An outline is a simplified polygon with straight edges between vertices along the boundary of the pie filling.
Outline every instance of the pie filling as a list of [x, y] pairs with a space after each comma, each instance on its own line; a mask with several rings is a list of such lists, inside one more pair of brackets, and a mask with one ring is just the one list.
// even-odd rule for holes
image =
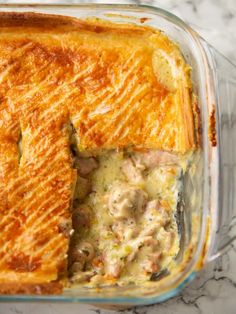
[[97, 153], [81, 153], [74, 149], [74, 166], [77, 170], [77, 180], [74, 192], [72, 215], [72, 220], [74, 232], [71, 238], [68, 263], [68, 275], [72, 283], [96, 285], [109, 283], [126, 284], [158, 279], [160, 275], [167, 273], [172, 266], [179, 251], [179, 235], [175, 216], [181, 188], [181, 177], [185, 166], [182, 158], [168, 152], [151, 150], [137, 151], [129, 149], [119, 150], [107, 150]]

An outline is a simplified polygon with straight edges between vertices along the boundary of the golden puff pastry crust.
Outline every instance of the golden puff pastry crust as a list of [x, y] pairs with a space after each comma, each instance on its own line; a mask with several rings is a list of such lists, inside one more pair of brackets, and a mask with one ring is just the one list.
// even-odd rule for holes
[[179, 153], [184, 153], [194, 148], [194, 131], [189, 70], [177, 46], [173, 43], [160, 31], [141, 26], [115, 24], [95, 19], [83, 21], [68, 17], [28, 13], [0, 13], [0, 205], [0, 283], [19, 282], [27, 284], [37, 284], [50, 282], [58, 279], [65, 270], [69, 240], [68, 231], [71, 225], [70, 205], [77, 173], [72, 166], [69, 142], [70, 135], [68, 125], [72, 124], [75, 130], [79, 149], [84, 150], [120, 148], [130, 146], [159, 149]]
[[29, 13], [22, 14], [2, 13], [0, 22], [1, 32], [1, 67], [2, 79], [7, 89], [11, 85], [10, 98], [14, 104], [17, 99], [31, 101], [37, 106], [37, 110], [41, 110], [39, 103], [43, 103], [52, 108], [60, 96], [60, 103], [58, 107], [62, 114], [66, 111], [76, 130], [81, 149], [111, 148], [132, 145], [184, 153], [194, 147], [194, 130], [190, 91], [191, 87], [189, 75], [189, 68], [185, 63], [178, 47], [161, 32], [148, 27], [131, 25], [115, 24], [95, 19], [83, 21], [68, 17], [44, 15]]

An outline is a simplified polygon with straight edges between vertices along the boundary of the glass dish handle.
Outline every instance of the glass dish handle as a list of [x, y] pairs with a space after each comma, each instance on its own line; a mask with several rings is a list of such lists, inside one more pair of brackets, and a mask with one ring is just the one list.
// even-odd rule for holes
[[208, 50], [211, 55], [212, 64], [210, 66], [212, 72], [213, 82], [212, 82], [216, 97], [216, 122], [218, 119], [217, 128], [217, 143], [219, 151], [219, 185], [218, 212], [214, 213], [214, 209], [212, 209], [215, 222], [214, 231], [214, 243], [212, 244], [207, 257], [207, 261], [211, 261], [228, 251], [233, 245], [233, 243], [236, 239], [236, 155], [236, 66], [229, 60], [208, 44], [204, 44], [208, 46]]

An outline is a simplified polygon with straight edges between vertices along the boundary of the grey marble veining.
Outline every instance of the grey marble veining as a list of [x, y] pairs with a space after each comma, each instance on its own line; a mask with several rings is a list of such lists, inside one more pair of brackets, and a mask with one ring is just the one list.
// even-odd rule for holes
[[[125, 314], [152, 314], [156, 313], [165, 314], [195, 314], [199, 313], [214, 314], [236, 314], [236, 247], [232, 246], [232, 250], [216, 261], [210, 264], [202, 271], [198, 274], [196, 279], [185, 288], [180, 295], [164, 303], [157, 305], [136, 308], [124, 311]], [[155, 1], [149, 0], [137, 1], [112, 1], [115, 3], [139, 3], [158, 6], [166, 9], [177, 15], [190, 24], [196, 30], [211, 44], [236, 64], [236, 0], [161, 0]], [[104, 310], [100, 310], [88, 305], [70, 304], [40, 304], [30, 303], [26, 304], [6, 303], [0, 305], [0, 314], [42, 314], [46, 313], [51, 314], [91, 314], [95, 313], [102, 314], [110, 314], [115, 311]], [[75, 1], [71, 0], [70, 2], [89, 2], [87, 1]], [[102, 0], [103, 3], [110, 3], [111, 1]], [[14, 1], [0, 1], [0, 3], [7, 2], [12, 2]], [[100, 1], [88, 1], [91, 3]], [[53, 2], [49, 1], [45, 0], [42, 2]], [[33, 2], [25, 0], [24, 2]], [[14, 2], [20, 2], [16, 0]]]

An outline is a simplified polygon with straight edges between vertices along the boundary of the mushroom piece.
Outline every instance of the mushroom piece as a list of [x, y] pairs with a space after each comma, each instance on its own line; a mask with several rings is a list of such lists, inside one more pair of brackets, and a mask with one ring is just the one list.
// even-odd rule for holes
[[77, 262], [81, 264], [83, 269], [86, 260], [86, 256], [84, 252], [83, 253], [79, 246], [80, 245], [75, 245], [72, 249], [70, 254], [70, 258], [72, 265], [75, 262]]
[[89, 242], [87, 241], [83, 241], [78, 245], [78, 249], [84, 254], [85, 260], [87, 262], [93, 259], [95, 252], [93, 245]]
[[72, 262], [79, 262], [83, 263], [88, 261], [92, 259], [94, 256], [94, 248], [92, 244], [90, 242], [86, 241], [82, 241], [82, 242], [76, 245], [72, 248], [71, 254], [71, 258]]
[[58, 228], [59, 232], [63, 234], [64, 236], [68, 238], [73, 234], [74, 230], [72, 228], [71, 223], [68, 219], [64, 217], [60, 217], [59, 219]]
[[90, 225], [92, 217], [92, 211], [89, 205], [81, 204], [73, 210], [72, 216], [72, 220], [73, 228], [77, 231], [83, 231], [88, 229]]
[[75, 272], [71, 278], [70, 277], [71, 282], [76, 283], [78, 283], [86, 281], [90, 281], [90, 279], [97, 273], [91, 270], [90, 271], [80, 272], [82, 271], [76, 272]]
[[132, 217], [136, 212], [142, 212], [145, 205], [147, 201], [147, 193], [140, 188], [117, 182], [112, 188], [108, 200], [108, 208], [111, 215], [118, 219], [124, 219]]
[[74, 275], [74, 274], [82, 271], [84, 266], [83, 263], [79, 262], [74, 262], [71, 266], [69, 270], [71, 276]]
[[87, 158], [77, 158], [75, 161], [75, 165], [78, 170], [79, 174], [83, 176], [85, 176], [89, 174], [94, 170], [98, 168], [98, 163], [95, 158], [91, 157]]
[[80, 176], [78, 176], [75, 189], [74, 195], [74, 199], [76, 199], [83, 200], [91, 191], [91, 184], [90, 180], [87, 179]]

